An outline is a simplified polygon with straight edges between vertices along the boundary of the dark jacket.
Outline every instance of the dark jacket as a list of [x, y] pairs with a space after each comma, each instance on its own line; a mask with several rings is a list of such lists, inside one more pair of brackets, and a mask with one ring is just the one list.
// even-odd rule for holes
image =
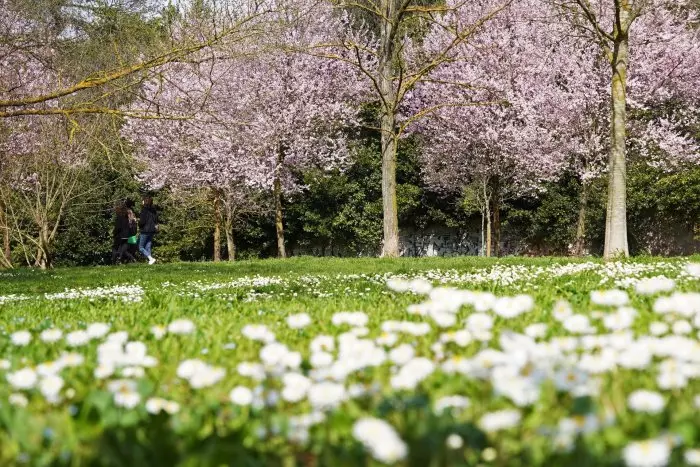
[[127, 215], [117, 215], [115, 220], [114, 231], [113, 231], [115, 239], [123, 239], [131, 237], [130, 229], [129, 220]]
[[148, 234], [153, 234], [157, 232], [158, 217], [157, 210], [152, 206], [144, 206], [141, 211], [140, 215], [139, 224], [139, 228], [141, 233]]

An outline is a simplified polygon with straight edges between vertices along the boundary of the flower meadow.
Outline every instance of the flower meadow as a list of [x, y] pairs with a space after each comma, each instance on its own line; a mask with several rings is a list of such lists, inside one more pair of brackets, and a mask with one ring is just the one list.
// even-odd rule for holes
[[231, 265], [185, 265], [0, 272], [0, 465], [214, 465], [345, 466], [368, 465], [431, 466], [637, 466], [700, 465], [700, 262], [697, 258], [614, 262], [510, 259], [449, 259], [415, 260], [298, 260], [247, 262]]

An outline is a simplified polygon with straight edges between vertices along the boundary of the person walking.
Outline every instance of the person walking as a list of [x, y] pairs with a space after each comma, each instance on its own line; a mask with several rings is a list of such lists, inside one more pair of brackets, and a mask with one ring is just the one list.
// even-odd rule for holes
[[139, 243], [139, 250], [148, 260], [149, 264], [153, 264], [157, 261], [152, 255], [152, 242], [154, 237], [158, 230], [158, 214], [153, 202], [152, 197], [148, 196], [143, 198], [143, 206], [140, 214], [139, 223], [140, 234]]
[[138, 242], [139, 238], [137, 228], [138, 223], [134, 211], [135, 201], [126, 197], [125, 204], [127, 211], [129, 222], [130, 231], [131, 235], [128, 240], [128, 251], [131, 256], [135, 258], [138, 250]]
[[130, 261], [135, 261], [135, 259], [128, 250], [129, 245], [128, 241], [135, 229], [135, 222], [131, 226], [129, 216], [129, 211], [124, 202], [119, 202], [115, 209], [115, 214], [116, 214], [113, 232], [114, 242], [114, 246], [112, 258], [112, 261], [115, 265], [125, 257]]

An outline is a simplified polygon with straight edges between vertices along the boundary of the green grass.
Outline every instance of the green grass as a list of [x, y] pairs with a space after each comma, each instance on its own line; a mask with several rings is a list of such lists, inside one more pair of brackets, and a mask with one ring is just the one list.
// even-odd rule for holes
[[433, 269], [456, 269], [463, 271], [485, 268], [497, 264], [540, 265], [559, 264], [573, 261], [567, 258], [537, 258], [525, 259], [512, 257], [504, 258], [457, 257], [451, 258], [411, 258], [389, 259], [365, 258], [331, 258], [295, 257], [284, 260], [275, 259], [213, 263], [183, 263], [147, 265], [143, 263], [118, 267], [111, 266], [66, 268], [44, 271], [37, 269], [0, 270], [0, 294], [32, 292], [36, 293], [58, 291], [65, 288], [107, 286], [136, 281], [147, 284], [157, 284], [164, 281], [181, 282], [200, 279], [207, 280], [255, 275], [280, 275], [291, 277], [307, 274], [326, 275], [365, 273], [405, 273]]
[[[523, 332], [530, 323], [548, 323], [546, 340], [570, 334], [551, 315], [556, 300], [566, 299], [577, 313], [592, 316], [606, 308], [590, 304], [590, 291], [615, 288], [615, 281], [663, 275], [677, 280], [676, 291], [700, 292], [699, 281], [682, 272], [688, 260], [648, 258], [622, 263], [617, 271], [596, 260], [589, 270], [555, 276], [551, 273], [564, 265], [584, 262], [558, 258], [524, 258], [334, 259], [295, 258], [287, 260], [248, 261], [230, 264], [167, 264], [65, 269], [0, 271], [0, 349], [11, 367], [0, 375], [56, 359], [67, 351], [84, 354], [86, 363], [59, 373], [65, 382], [59, 404], [49, 404], [37, 389], [17, 390], [6, 384], [0, 386], [0, 464], [63, 465], [361, 465], [376, 463], [351, 433], [354, 421], [367, 415], [387, 420], [408, 445], [409, 456], [399, 465], [556, 465], [567, 466], [622, 465], [622, 450], [630, 441], [657, 438], [667, 431], [682, 438], [684, 445], [674, 450], [668, 462], [681, 466], [683, 450], [700, 444], [693, 398], [700, 386], [693, 376], [684, 387], [667, 391], [657, 388], [658, 356], [646, 370], [621, 369], [601, 374], [601, 392], [588, 398], [555, 391], [549, 377], [542, 382], [538, 401], [519, 408], [505, 396], [495, 394], [489, 379], [448, 373], [438, 368], [413, 390], [402, 391], [391, 389], [392, 364], [353, 373], [345, 383], [376, 388], [368, 396], [350, 399], [328, 414], [326, 421], [310, 429], [308, 443], [289, 443], [286, 430], [290, 416], [311, 412], [309, 402], [280, 402], [262, 411], [232, 404], [228, 393], [237, 385], [253, 388], [257, 383], [237, 373], [237, 363], [258, 361], [261, 345], [242, 336], [241, 331], [246, 324], [266, 324], [276, 335], [276, 339], [302, 355], [301, 373], [309, 373], [310, 342], [318, 334], [338, 336], [351, 328], [331, 324], [332, 316], [339, 311], [362, 311], [368, 315], [368, 339], [380, 337], [382, 323], [388, 320], [431, 323], [431, 331], [425, 336], [401, 335], [398, 342], [414, 345], [415, 353], [439, 363], [452, 358], [471, 358], [486, 347], [499, 349], [502, 331]], [[444, 345], [444, 358], [438, 358], [433, 346], [444, 332], [462, 329], [474, 308], [464, 305], [454, 326], [440, 330], [430, 317], [409, 314], [406, 307], [424, 300], [420, 295], [393, 292], [386, 287], [386, 278], [393, 275], [412, 277], [429, 275], [431, 283], [506, 296], [528, 294], [535, 300], [533, 310], [510, 320], [494, 314], [493, 339], [460, 347], [452, 343]], [[51, 344], [39, 341], [40, 331], [59, 327], [66, 334], [96, 322], [108, 323], [112, 331], [128, 331], [130, 341], [142, 341], [159, 363], [137, 379], [142, 402], [132, 410], [116, 406], [106, 381], [94, 378], [99, 338], [84, 346], [69, 348], [64, 340]], [[571, 452], [555, 450], [552, 432], [562, 418], [588, 414], [597, 418], [614, 412], [614, 423], [600, 426], [570, 444]], [[193, 389], [176, 373], [180, 361], [196, 358], [226, 370], [225, 378], [208, 388]], [[648, 334], [651, 321], [681, 321], [682, 316], [660, 317], [651, 310], [657, 296], [639, 296], [629, 284], [619, 284], [628, 291], [637, 316], [631, 328], [637, 338]], [[641, 387], [662, 392], [668, 405], [660, 415], [633, 414], [626, 406], [626, 395]], [[524, 417], [516, 428], [488, 434], [476, 425], [488, 411], [517, 408]], [[68, 290], [88, 292], [117, 286], [137, 286], [135, 301], [123, 301], [118, 293], [109, 297], [51, 299], [46, 295]], [[194, 334], [155, 339], [150, 328], [182, 318], [190, 319], [196, 326]], [[471, 408], [455, 414], [435, 414], [431, 407], [439, 397], [457, 394], [471, 398]], [[176, 415], [150, 415], [142, 403], [152, 395], [175, 401], [182, 407]], [[309, 314], [313, 322], [304, 329], [290, 329], [285, 317], [301, 312]], [[28, 329], [34, 338], [25, 348], [11, 344], [11, 333]], [[446, 448], [445, 439], [456, 432], [465, 440], [461, 449]], [[26, 408], [8, 402], [11, 393], [22, 393], [29, 399]], [[280, 389], [279, 379], [270, 376], [264, 385], [266, 393]], [[601, 320], [591, 319], [599, 334], [605, 333]], [[697, 342], [697, 327], [685, 338]], [[482, 280], [482, 276], [498, 270], [501, 275]], [[491, 459], [487, 448], [496, 449], [496, 459]]]

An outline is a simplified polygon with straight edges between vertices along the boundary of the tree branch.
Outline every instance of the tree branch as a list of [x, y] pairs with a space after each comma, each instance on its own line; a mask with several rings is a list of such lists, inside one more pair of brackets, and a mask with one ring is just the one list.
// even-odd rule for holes
[[194, 118], [193, 116], [171, 116], [157, 115], [125, 111], [104, 107], [91, 107], [85, 106], [83, 107], [53, 108], [33, 109], [35, 108], [13, 110], [9, 111], [0, 111], [0, 118], [8, 118], [22, 116], [41, 115], [45, 116], [50, 115], [57, 115], [66, 116], [80, 114], [106, 114], [141, 119], [166, 120], [188, 120]]
[[467, 107], [489, 106], [491, 105], [506, 104], [508, 101], [502, 100], [500, 101], [486, 101], [476, 102], [454, 103], [446, 103], [438, 104], [422, 109], [414, 114], [403, 122], [401, 124], [397, 133], [397, 137], [401, 135], [409, 125], [423, 117], [444, 108]]
[[[260, 13], [246, 18], [224, 33], [204, 42], [185, 47], [176, 48], [158, 56], [109, 72], [101, 77], [87, 78], [69, 86], [42, 95], [6, 100], [0, 100], [0, 107], [21, 107], [51, 101], [74, 94], [82, 90], [96, 88], [131, 75], [140, 71], [154, 68], [183, 58], [220, 42], [225, 38], [235, 33], [240, 27], [265, 13]], [[13, 111], [0, 113], [0, 117], [15, 116]], [[40, 115], [43, 113], [35, 113], [32, 115]]]
[[403, 89], [398, 89], [397, 94], [397, 100], [402, 100], [406, 92], [413, 88], [415, 84], [445, 61], [449, 59], [448, 56], [452, 50], [470, 37], [482, 26], [502, 11], [514, 1], [508, 0], [474, 23], [464, 32], [460, 34], [459, 31], [455, 31], [455, 38], [434, 57], [431, 61], [409, 76]]
[[585, 17], [593, 27], [596, 32], [600, 38], [605, 39], [612, 42], [614, 39], [612, 35], [603, 30], [599, 23], [596, 16], [591, 7], [589, 0], [575, 0], [583, 12]]

